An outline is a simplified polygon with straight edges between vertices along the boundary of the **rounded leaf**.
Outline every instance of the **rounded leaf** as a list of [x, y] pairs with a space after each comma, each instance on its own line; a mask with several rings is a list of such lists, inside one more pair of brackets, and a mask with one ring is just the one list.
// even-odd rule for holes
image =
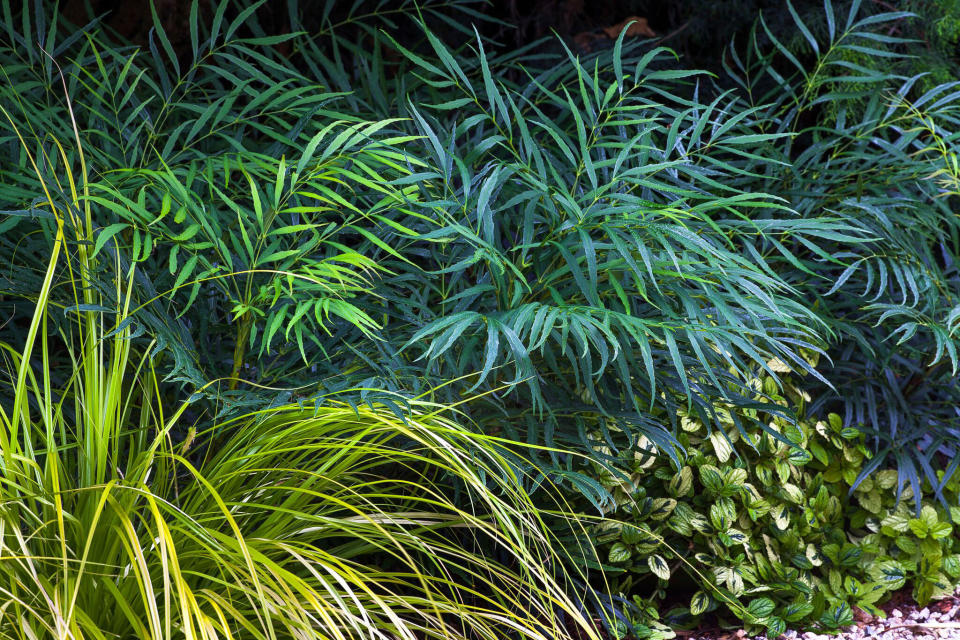
[[648, 565], [653, 573], [663, 580], [669, 580], [671, 573], [669, 566], [664, 558], [657, 554], [655, 554], [648, 557]]
[[751, 616], [758, 620], [766, 618], [774, 612], [775, 608], [775, 603], [769, 598], [762, 597], [754, 599], [750, 602], [747, 609]]
[[695, 616], [702, 614], [708, 609], [711, 603], [711, 599], [709, 595], [702, 591], [698, 591], [692, 595], [690, 603], [690, 613]]
[[613, 544], [610, 549], [608, 556], [609, 563], [617, 564], [621, 564], [630, 560], [632, 553], [630, 547], [625, 544], [619, 542]]

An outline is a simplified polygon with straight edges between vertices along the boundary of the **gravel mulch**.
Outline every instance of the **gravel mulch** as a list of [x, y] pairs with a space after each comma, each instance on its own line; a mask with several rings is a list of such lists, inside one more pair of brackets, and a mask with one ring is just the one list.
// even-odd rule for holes
[[[872, 638], [879, 640], [901, 640], [914, 639], [923, 640], [960, 639], [960, 589], [952, 596], [920, 608], [910, 601], [908, 594], [897, 594], [887, 603], [881, 607], [888, 615], [884, 620], [855, 609], [855, 624], [834, 635], [819, 632], [787, 631], [779, 640], [828, 640], [832, 638], [839, 640], [858, 640]], [[732, 632], [696, 633], [678, 632], [678, 640], [689, 638], [693, 640], [746, 640], [748, 636], [743, 630]], [[767, 640], [762, 635], [754, 640]]]

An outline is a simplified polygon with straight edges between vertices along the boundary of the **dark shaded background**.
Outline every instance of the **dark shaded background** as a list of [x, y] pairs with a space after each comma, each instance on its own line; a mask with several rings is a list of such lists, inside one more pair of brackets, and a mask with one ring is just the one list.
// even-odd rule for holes
[[[681, 54], [687, 66], [717, 71], [725, 48], [733, 41], [742, 46], [758, 17], [762, 15], [772, 33], [785, 39], [787, 46], [802, 55], [805, 44], [798, 36], [785, 0], [494, 0], [474, 7], [491, 19], [478, 26], [483, 33], [507, 47], [518, 47], [556, 32], [573, 48], [582, 51], [599, 46], [609, 46], [603, 30], [615, 28], [629, 18], [646, 19], [642, 35], [654, 38]], [[914, 66], [927, 71], [947, 67], [947, 59], [957, 60], [960, 41], [960, 0], [862, 0], [860, 15], [892, 10], [914, 11], [918, 18], [903, 21], [891, 35], [914, 38], [918, 45], [908, 53], [919, 58]], [[75, 24], [85, 24], [94, 16], [100, 16], [119, 39], [146, 46], [153, 23], [149, 0], [61, 0], [62, 15]], [[188, 23], [191, 0], [152, 0], [173, 47], [183, 50], [188, 46]], [[286, 0], [270, 0], [257, 12], [263, 29], [280, 34], [289, 29]], [[824, 0], [793, 0], [793, 7], [814, 32], [824, 27]], [[299, 5], [305, 24], [314, 26], [320, 31], [319, 9], [327, 0], [299, 0]], [[337, 0], [331, 18], [348, 13], [354, 0]], [[430, 24], [435, 33], [461, 39], [447, 24]], [[844, 14], [853, 0], [832, 0], [836, 14]], [[200, 11], [211, 16], [213, 2], [200, 1]], [[461, 21], [465, 16], [452, 6], [446, 13]], [[238, 1], [230, 10], [235, 14], [246, 4]], [[545, 44], [545, 49], [556, 48], [555, 42]], [[389, 8], [390, 2], [378, 6]]]
[[[748, 30], [761, 11], [774, 29], [789, 21], [784, 0], [494, 0], [482, 11], [492, 18], [510, 25], [488, 23], [483, 30], [506, 45], [521, 45], [555, 32], [571, 42], [577, 34], [595, 32], [616, 25], [633, 16], [646, 18], [651, 29], [659, 36], [668, 36], [672, 47], [691, 58], [705, 60], [728, 44], [731, 38]], [[62, 13], [75, 24], [84, 24], [94, 15], [106, 15], [106, 24], [123, 38], [135, 43], [146, 44], [148, 31], [152, 26], [150, 0], [62, 0]], [[187, 38], [187, 27], [191, 0], [152, 0], [173, 44], [183, 45]], [[284, 28], [286, 4], [283, 0], [271, 0], [260, 11], [261, 19], [273, 11], [276, 19], [271, 26], [279, 32]], [[822, 0], [795, 0], [794, 5], [801, 14], [822, 14]], [[308, 20], [312, 5], [321, 5], [323, 0], [300, 0], [300, 8]], [[889, 2], [867, 0], [866, 4], [889, 9]], [[209, 3], [201, 2], [201, 11], [213, 13]], [[351, 2], [341, 1], [338, 5], [347, 11]], [[911, 4], [892, 0], [894, 4]], [[840, 0], [834, 6], [846, 4]], [[453, 8], [450, 14], [459, 15]]]

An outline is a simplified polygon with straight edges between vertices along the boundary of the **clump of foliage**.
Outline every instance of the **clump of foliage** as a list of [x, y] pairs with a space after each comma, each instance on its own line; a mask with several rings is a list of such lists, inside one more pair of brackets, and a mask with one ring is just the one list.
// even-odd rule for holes
[[[227, 19], [231, 3], [219, 2], [211, 21], [201, 24], [196, 1], [191, 16], [189, 60], [182, 60], [165, 35], [157, 14], [149, 53], [112, 42], [97, 22], [68, 35], [56, 14], [24, 12], [22, 24], [8, 20], [2, 99], [22, 129], [36, 132], [40, 152], [49, 142], [45, 135], [68, 140], [75, 122], [89, 168], [88, 198], [94, 212], [90, 225], [94, 257], [105, 248], [120, 247], [125, 260], [139, 267], [129, 323], [137, 336], [146, 332], [157, 340], [156, 354], [163, 354], [165, 378], [200, 390], [212, 379], [226, 379], [210, 389], [237, 413], [245, 404], [229, 393], [241, 378], [263, 385], [295, 386], [307, 360], [334, 347], [334, 334], [348, 327], [370, 340], [379, 323], [354, 302], [359, 295], [369, 294], [380, 267], [361, 245], [386, 246], [377, 239], [384, 212], [404, 201], [392, 181], [409, 175], [394, 144], [410, 136], [376, 135], [394, 121], [366, 121], [329, 108], [340, 95], [310, 80], [277, 51], [296, 35], [264, 36], [252, 18], [261, 1]], [[3, 141], [16, 161], [4, 167], [5, 202], [28, 202], [40, 190], [9, 127]], [[10, 282], [11, 294], [37, 289], [24, 265]], [[35, 273], [42, 273], [42, 252], [36, 252]], [[21, 218], [4, 222], [9, 231]], [[91, 273], [92, 285], [104, 279]], [[68, 150], [68, 165], [77, 161]], [[72, 100], [72, 122], [66, 100]]]
[[[836, 627], [854, 605], [870, 607], [902, 578], [924, 600], [956, 576], [952, 536], [943, 536], [944, 506], [956, 502], [960, 340], [959, 83], [932, 84], [896, 63], [910, 45], [895, 29], [916, 17], [826, 1], [817, 23], [788, 3], [779, 17], [792, 26], [789, 38], [765, 19], [723, 55], [717, 77], [687, 68], [666, 48], [622, 36], [607, 50], [555, 55], [530, 47], [505, 53], [470, 24], [481, 18], [470, 0], [349, 4], [319, 1], [315, 12], [288, 1], [284, 19], [261, 20], [266, 2], [192, 2], [186, 37], [175, 46], [157, 13], [145, 48], [121, 42], [97, 19], [78, 29], [42, 3], [16, 14], [6, 6], [0, 31], [0, 104], [9, 116], [0, 124], [2, 224], [0, 298], [16, 381], [2, 391], [13, 424], [40, 410], [44, 446], [32, 449], [12, 435], [9, 446], [46, 465], [50, 441], [85, 442], [80, 417], [51, 408], [100, 388], [87, 358], [98, 339], [157, 371], [141, 388], [158, 407], [187, 394], [194, 401], [165, 433], [205, 454], [190, 470], [153, 431], [167, 428], [146, 400], [133, 402], [145, 427], [94, 441], [81, 457], [109, 482], [120, 458], [154, 447], [165, 473], [149, 475], [165, 501], [182, 494], [179, 476], [218, 477], [228, 450], [246, 460], [258, 446], [255, 413], [269, 407], [322, 406], [333, 392], [375, 422], [416, 398], [459, 406], [472, 430], [453, 449], [484, 448], [501, 434], [525, 443], [539, 471], [498, 489], [536, 488], [546, 475], [575, 489], [595, 511], [615, 504], [682, 553], [691, 543], [713, 575], [690, 608], [697, 614], [726, 606], [747, 622], [776, 629], [796, 618]], [[628, 527], [610, 533], [604, 564], [616, 575], [665, 577], [673, 559], [663, 541]], [[412, 495], [481, 529], [486, 520], [472, 513], [477, 498], [494, 512], [494, 494], [443, 493], [444, 478]], [[255, 503], [280, 480], [269, 469], [229, 488], [237, 504]], [[456, 527], [439, 517], [412, 538], [390, 528], [390, 543], [439, 535], [437, 554], [452, 550]], [[516, 462], [489, 458], [481, 480], [513, 475]], [[35, 339], [51, 342], [40, 370], [26, 358]], [[222, 428], [194, 431], [191, 423], [212, 412]], [[397, 445], [383, 456], [406, 468], [410, 451]], [[281, 538], [303, 523], [276, 515]], [[452, 475], [465, 482], [470, 460], [458, 457]], [[638, 578], [623, 577], [619, 589], [635, 596]], [[311, 516], [323, 504], [289, 498]], [[50, 251], [60, 251], [65, 270], [51, 270]], [[482, 562], [470, 564], [458, 574], [485, 575]], [[580, 466], [571, 451], [589, 455], [598, 466]], [[240, 568], [226, 582], [253, 585]], [[135, 463], [143, 485], [152, 466]], [[391, 493], [388, 512], [407, 503]], [[390, 526], [420, 526], [396, 515]], [[274, 516], [251, 519], [254, 532]], [[548, 576], [533, 573], [538, 594]]]
[[[844, 425], [864, 431], [876, 456], [870, 470], [893, 465], [918, 494], [922, 477], [937, 485], [938, 456], [954, 451], [957, 443], [958, 271], [956, 129], [958, 84], [921, 90], [918, 76], [900, 77], [883, 66], [901, 39], [879, 31], [912, 17], [906, 12], [859, 15], [859, 2], [840, 13], [827, 1], [819, 40], [796, 12], [787, 11], [816, 60], [803, 65], [761, 20], [743, 50], [729, 50], [722, 89], [698, 74], [672, 64], [665, 50], [619, 40], [611, 50], [586, 56], [563, 55], [555, 64], [490, 53], [478, 39], [474, 56], [457, 55], [428, 32], [431, 54], [405, 52], [423, 84], [406, 87], [428, 165], [418, 175], [423, 215], [410, 223], [419, 235], [403, 245], [418, 256], [416, 267], [394, 260], [390, 268], [404, 275], [383, 283], [405, 287], [390, 308], [400, 318], [383, 329], [402, 348], [393, 371], [419, 364], [403, 356], [413, 350], [428, 366], [409, 370], [411, 377], [444, 380], [479, 371], [469, 389], [506, 389], [475, 410], [479, 423], [518, 428], [527, 438], [584, 445], [584, 433], [614, 423], [621, 431], [605, 435], [617, 448], [630, 448], [631, 437], [642, 434], [661, 445], [678, 431], [677, 408], [685, 406], [713, 428], [730, 431], [713, 408], [727, 402], [746, 409], [754, 402], [741, 381], [755, 369], [774, 357], [807, 374], [802, 387], [817, 399], [812, 412], [840, 414]], [[799, 355], [803, 349], [824, 354], [816, 368]], [[436, 275], [435, 284], [410, 286], [422, 272]], [[733, 427], [743, 435], [746, 426], [737, 412]], [[446, 397], [456, 401], [463, 388], [453, 386]]]
[[[82, 37], [58, 38], [59, 21], [8, 25], [3, 102], [37, 131], [63, 132], [65, 105], [52, 61], [31, 45], [34, 33], [63, 65], [67, 93], [75, 97], [78, 134], [90, 150], [93, 252], [115, 246], [140, 267], [131, 325], [157, 338], [166, 379], [209, 391], [227, 414], [258, 403], [313, 398], [343, 386], [408, 393], [440, 388], [435, 398], [457, 403], [476, 393], [484, 397], [465, 409], [481, 430], [590, 451], [585, 433], [616, 422], [622, 448], [642, 434], [664, 446], [678, 433], [677, 409], [687, 405], [701, 421], [726, 431], [713, 408], [717, 403], [750, 404], [742, 376], [775, 357], [804, 371], [819, 412], [833, 411], [871, 435], [879, 466], [890, 455], [916, 491], [936, 452], [954, 442], [957, 347], [957, 227], [951, 212], [956, 109], [951, 85], [918, 93], [918, 78], [901, 78], [860, 58], [886, 59], [896, 38], [876, 31], [910, 14], [839, 14], [826, 2], [825, 31], [819, 39], [793, 11], [795, 27], [817, 57], [806, 67], [760, 22], [743, 51], [730, 50], [723, 91], [697, 72], [676, 67], [667, 50], [620, 38], [608, 51], [554, 59], [523, 51], [500, 54], [460, 22], [472, 38], [455, 50], [423, 26], [397, 40], [376, 28], [377, 12], [351, 11], [345, 20], [368, 34], [370, 47], [352, 47], [328, 24], [326, 41], [301, 32], [266, 35], [255, 2], [228, 20], [227, 3], [219, 3], [210, 25], [193, 15], [189, 51], [174, 52], [157, 18], [150, 54], [115, 45], [92, 23]], [[38, 188], [23, 171], [6, 171], [0, 193], [22, 211]], [[40, 256], [43, 238], [23, 228], [8, 242], [23, 257]], [[798, 355], [801, 348], [827, 355], [816, 369]], [[7, 135], [14, 167], [25, 163], [12, 135]], [[288, 17], [293, 29], [305, 25], [294, 2]], [[568, 469], [556, 456], [545, 465], [557, 473]]]
[[[889, 43], [891, 36], [860, 30], [860, 25], [876, 25], [911, 17], [900, 13], [872, 15], [857, 22], [853, 12], [843, 22], [831, 14], [828, 2], [828, 43], [821, 46], [800, 21], [797, 25], [821, 59], [811, 70], [803, 67], [780, 45], [780, 52], [793, 64], [792, 75], [777, 75], [774, 92], [755, 94], [765, 63], [749, 57], [735, 59], [733, 74], [758, 101], [775, 104], [776, 126], [793, 132], [773, 178], [779, 182], [777, 193], [790, 200], [804, 219], [816, 219], [828, 213], [852, 220], [872, 238], [859, 246], [832, 244], [829, 253], [811, 257], [804, 265], [815, 275], [798, 285], [829, 327], [827, 357], [817, 369], [830, 384], [804, 386], [816, 399], [810, 410], [819, 416], [833, 410], [842, 416], [844, 426], [858, 427], [868, 435], [877, 456], [861, 477], [892, 463], [900, 473], [899, 487], [908, 481], [919, 495], [921, 476], [937, 487], [938, 456], [955, 452], [957, 416], [949, 407], [957, 401], [957, 325], [960, 282], [956, 258], [960, 253], [957, 219], [951, 213], [957, 193], [956, 136], [951, 133], [958, 114], [957, 83], [940, 85], [922, 93], [918, 86], [921, 76], [900, 77], [864, 63], [862, 53], [883, 61], [896, 55], [871, 43]], [[828, 116], [829, 126], [803, 124], [805, 117]], [[817, 283], [822, 277], [831, 284], [824, 291]], [[849, 83], [861, 86], [851, 93]]]
[[[3, 466], [0, 542], [7, 553], [0, 569], [0, 636], [19, 639], [92, 637], [185, 638], [435, 638], [468, 640], [598, 638], [596, 631], [566, 591], [553, 542], [515, 470], [523, 465], [502, 442], [475, 434], [452, 421], [443, 407], [411, 400], [402, 415], [377, 402], [357, 407], [330, 397], [322, 406], [274, 405], [221, 422], [191, 412], [188, 401], [172, 405], [162, 395], [149, 344], [138, 347], [128, 320], [137, 267], [87, 241], [93, 209], [105, 200], [90, 197], [82, 146], [78, 139], [79, 174], [70, 173], [66, 151], [55, 139], [56, 159], [24, 152], [43, 189], [33, 206], [47, 214], [55, 234], [29, 323], [19, 346], [0, 342], [4, 364], [0, 418], [0, 454]], [[87, 277], [113, 271], [113, 296], [102, 295]], [[53, 287], [63, 287], [77, 303], [65, 311], [54, 303]], [[177, 424], [190, 422], [185, 439], [176, 437]]]
[[[758, 393], [799, 408], [800, 420], [728, 406], [717, 408], [733, 432], [733, 414], [743, 410], [767, 424], [767, 429], [754, 428], [729, 440], [716, 430], [711, 431], [694, 416], [681, 411], [680, 443], [690, 453], [678, 471], [666, 454], [647, 442], [612, 467], [593, 463], [591, 472], [612, 495], [594, 532], [601, 553], [594, 561], [614, 580], [613, 589], [632, 600], [632, 621], [640, 635], [655, 636], [650, 618], [674, 625], [691, 625], [707, 614], [778, 637], [787, 628], [806, 628], [815, 624], [831, 631], [853, 623], [853, 606], [882, 617], [876, 605], [893, 591], [908, 585], [919, 603], [951, 594], [960, 581], [960, 538], [953, 534], [960, 507], [945, 508], [934, 500], [916, 498], [908, 487], [896, 500], [897, 471], [890, 469], [876, 471], [860, 483], [858, 479], [873, 458], [861, 432], [843, 425], [837, 413], [817, 421], [802, 414], [808, 400], [802, 388], [788, 383], [780, 393], [772, 377], [761, 375], [747, 381]], [[937, 489], [956, 506], [960, 485], [956, 478], [940, 487], [923, 486], [927, 497]], [[663, 613], [663, 603], [677, 600], [684, 593], [690, 604]]]

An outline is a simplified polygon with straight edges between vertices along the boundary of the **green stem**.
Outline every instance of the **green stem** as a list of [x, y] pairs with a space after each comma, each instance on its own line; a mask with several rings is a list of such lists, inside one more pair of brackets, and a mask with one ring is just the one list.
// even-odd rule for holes
[[231, 391], [236, 389], [239, 381], [240, 370], [241, 370], [252, 325], [253, 315], [249, 310], [240, 317], [233, 359], [233, 366], [230, 377], [229, 388]]

